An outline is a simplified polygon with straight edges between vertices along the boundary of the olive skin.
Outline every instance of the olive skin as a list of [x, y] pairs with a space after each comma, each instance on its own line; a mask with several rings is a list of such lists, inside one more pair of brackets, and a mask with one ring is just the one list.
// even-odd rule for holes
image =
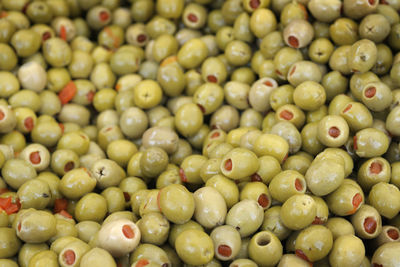
[[19, 250], [21, 246], [21, 242], [17, 237], [14, 230], [10, 228], [6, 227], [2, 227], [1, 226], [0, 231], [2, 233], [0, 241], [2, 245], [2, 249], [0, 250], [0, 254], [2, 258], [6, 258], [14, 256]]
[[115, 257], [119, 257], [125, 254], [132, 252], [138, 245], [140, 241], [141, 234], [139, 229], [136, 224], [129, 220], [125, 219], [120, 219], [108, 223], [102, 226], [98, 233], [98, 242], [101, 248], [106, 250]]
[[295, 248], [296, 255], [300, 256], [308, 261], [314, 262], [322, 259], [327, 256], [332, 247], [333, 243], [333, 239], [332, 234], [329, 229], [324, 226], [318, 225], [312, 225], [305, 229], [300, 232], [296, 239]]
[[256, 234], [251, 238], [248, 249], [249, 251], [249, 257], [259, 265], [257, 266], [275, 266], [279, 261], [281, 257], [283, 252], [283, 248], [281, 243], [277, 237], [272, 233], [268, 231], [261, 231]]
[[195, 206], [194, 216], [199, 223], [206, 228], [213, 228], [216, 226], [224, 224], [227, 213], [227, 209], [225, 201], [221, 194], [217, 190], [212, 187], [204, 187], [194, 191], [193, 195]]
[[337, 238], [333, 244], [332, 251], [329, 257], [329, 263], [333, 266], [341, 266], [341, 264], [345, 264], [349, 266], [360, 266], [364, 258], [365, 253], [365, 249], [364, 245], [360, 239], [354, 235], [344, 235]]
[[178, 255], [182, 260], [188, 264], [196, 265], [200, 265], [209, 263], [212, 259], [214, 255], [214, 247], [213, 243], [211, 239], [205, 232], [198, 230], [191, 229], [193, 230], [187, 230], [183, 232], [177, 237], [176, 242], [176, 250]]
[[185, 223], [190, 220], [195, 211], [195, 200], [193, 196], [184, 186], [177, 184], [172, 184], [163, 188], [159, 191], [159, 195], [158, 199], [159, 203], [159, 207], [161, 211], [166, 217], [170, 221], [174, 223], [181, 224]]
[[390, 267], [392, 266], [396, 266], [400, 261], [399, 257], [398, 256], [395, 252], [399, 247], [399, 243], [397, 242], [389, 242], [391, 243], [386, 243], [379, 247], [375, 252], [372, 257], [371, 262], [373, 266], [377, 266], [381, 265]]

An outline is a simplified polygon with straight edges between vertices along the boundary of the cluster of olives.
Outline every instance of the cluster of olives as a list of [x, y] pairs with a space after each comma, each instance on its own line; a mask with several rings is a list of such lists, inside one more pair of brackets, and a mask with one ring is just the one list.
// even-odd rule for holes
[[145, 267], [205, 266], [256, 267], [400, 267], [400, 86], [400, 0], [19, 0], [0, 0], [0, 267]]

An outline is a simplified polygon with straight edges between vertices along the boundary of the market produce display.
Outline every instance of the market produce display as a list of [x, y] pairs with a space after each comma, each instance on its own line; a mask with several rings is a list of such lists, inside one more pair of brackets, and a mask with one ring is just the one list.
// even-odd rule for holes
[[0, 267], [173, 267], [185, 266], [274, 267], [400, 267], [400, 0], [0, 0]]

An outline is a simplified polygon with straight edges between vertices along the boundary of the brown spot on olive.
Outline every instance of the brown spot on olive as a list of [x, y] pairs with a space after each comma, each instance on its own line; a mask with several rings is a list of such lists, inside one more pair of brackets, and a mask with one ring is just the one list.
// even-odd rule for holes
[[99, 14], [100, 21], [104, 22], [105, 21], [109, 19], [110, 15], [107, 11], [101, 11]]
[[213, 83], [217, 83], [217, 81], [218, 81], [216, 76], [214, 75], [208, 75], [207, 78], [208, 82]]
[[364, 229], [368, 234], [372, 234], [375, 233], [377, 227], [377, 223], [374, 217], [368, 217], [364, 219], [364, 224], [363, 222]]
[[381, 163], [377, 161], [373, 161], [375, 162], [372, 162], [369, 168], [369, 171], [373, 174], [378, 174], [382, 171], [383, 167]]
[[269, 200], [268, 196], [266, 194], [262, 193], [258, 198], [258, 200], [257, 200], [259, 205], [264, 208], [268, 206], [270, 201]]
[[373, 263], [373, 267], [383, 267], [383, 265], [375, 263]]
[[295, 187], [297, 191], [302, 191], [303, 189], [303, 185], [300, 179], [297, 178], [295, 181]]
[[66, 250], [62, 256], [64, 262], [68, 265], [73, 265], [75, 262], [76, 256], [74, 251], [70, 249], [68, 250]]
[[27, 117], [24, 121], [24, 125], [27, 130], [30, 131], [32, 130], [34, 126], [34, 122], [32, 117]]
[[20, 231], [21, 231], [22, 226], [20, 222], [17, 227], [19, 232]]
[[230, 257], [232, 253], [232, 249], [227, 245], [219, 245], [218, 248], [218, 254], [219, 254], [225, 257]]
[[336, 138], [340, 135], [341, 132], [340, 129], [334, 126], [329, 128], [328, 133], [331, 137]]
[[376, 93], [376, 87], [370, 87], [366, 89], [364, 95], [366, 96], [364, 97], [370, 98], [374, 97]]
[[374, 5], [375, 4], [375, 0], [368, 0], [368, 2], [370, 5]]
[[288, 44], [294, 48], [298, 48], [299, 47], [299, 43], [298, 39], [294, 36], [293, 37], [292, 35], [288, 37]]
[[225, 170], [230, 171], [232, 170], [232, 161], [233, 160], [229, 159], [225, 161], [224, 166]]
[[289, 120], [293, 119], [294, 116], [292, 112], [288, 110], [284, 110], [279, 114], [280, 118], [281, 118], [285, 120]]
[[70, 161], [68, 162], [64, 165], [64, 171], [67, 172], [73, 169], [75, 165], [74, 162]]
[[196, 23], [198, 20], [198, 18], [195, 14], [191, 13], [189, 15], [188, 13], [187, 19], [191, 22]]
[[396, 229], [392, 228], [392, 229], [387, 230], [387, 235], [393, 240], [397, 240], [399, 237], [399, 231]]
[[137, 40], [140, 44], [141, 43], [145, 41], [146, 41], [147, 37], [145, 34], [140, 34], [137, 36]]
[[123, 233], [125, 237], [129, 239], [133, 239], [135, 236], [135, 234], [132, 228], [128, 225], [123, 225], [122, 230]]
[[39, 151], [35, 151], [31, 153], [30, 152], [29, 158], [30, 162], [34, 164], [39, 164], [41, 161], [41, 159]]

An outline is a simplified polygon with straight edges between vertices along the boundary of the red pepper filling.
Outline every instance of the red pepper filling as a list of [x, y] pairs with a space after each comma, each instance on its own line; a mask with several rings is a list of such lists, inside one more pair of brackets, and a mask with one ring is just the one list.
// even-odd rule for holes
[[295, 252], [296, 256], [297, 256], [302, 259], [306, 261], [309, 261], [308, 258], [302, 250], [296, 249]]
[[208, 75], [207, 78], [208, 82], [213, 83], [217, 83], [218, 80], [217, 80], [216, 76], [212, 75]]
[[182, 182], [187, 182], [187, 178], [183, 169], [181, 168], [179, 171], [179, 175], [181, 179]]
[[296, 69], [296, 66], [293, 66], [292, 70], [291, 70], [289, 75], [293, 75]]
[[382, 171], [382, 167], [383, 168], [381, 163], [374, 161], [376, 162], [372, 162], [369, 168], [369, 171], [374, 174], [378, 174]]
[[71, 162], [67, 162], [64, 167], [64, 171], [67, 172], [73, 169], [74, 167], [74, 162], [70, 161]]
[[0, 121], [4, 119], [5, 115], [3, 111], [1, 109], [0, 111]]
[[296, 179], [295, 182], [295, 187], [297, 191], [302, 191], [303, 189], [303, 185], [300, 179]]
[[141, 259], [137, 262], [136, 267], [141, 267], [145, 266], [149, 264], [149, 261], [146, 259]]
[[141, 43], [145, 41], [146, 41], [147, 37], [145, 34], [140, 34], [137, 36], [137, 40], [140, 44]]
[[260, 206], [264, 208], [268, 206], [269, 202], [269, 199], [267, 195], [263, 193], [264, 194], [261, 194], [258, 198], [258, 202]]
[[226, 161], [225, 162], [224, 166], [227, 171], [231, 171], [232, 169], [232, 161], [233, 160], [229, 159]]
[[253, 173], [255, 174], [251, 175], [251, 181], [254, 182], [261, 182], [262, 180], [260, 176], [260, 175], [257, 174], [257, 173]]
[[216, 138], [220, 136], [220, 133], [218, 132], [214, 132], [211, 136], [212, 139]]
[[0, 198], [0, 210], [4, 210], [8, 215], [18, 212], [20, 208], [20, 204], [18, 198], [15, 203], [12, 203], [12, 198], [10, 197], [6, 197], [8, 198]]
[[95, 94], [93, 91], [89, 91], [86, 95], [88, 101], [91, 102], [92, 102]]
[[65, 42], [67, 39], [67, 31], [65, 26], [63, 24], [60, 28], [60, 38], [64, 40]]
[[41, 159], [39, 151], [35, 151], [35, 152], [30, 153], [29, 158], [30, 162], [34, 164], [39, 164], [41, 161]]
[[73, 218], [71, 214], [69, 214], [66, 210], [62, 210], [58, 213], [61, 215], [66, 218], [72, 219]]
[[68, 265], [73, 265], [75, 262], [76, 256], [74, 251], [69, 249], [64, 252], [63, 257], [64, 262]]
[[375, 232], [377, 227], [377, 223], [375, 219], [372, 217], [368, 217], [364, 219], [364, 223], [363, 223], [365, 231], [370, 234], [376, 233]]
[[64, 210], [67, 210], [68, 204], [68, 203], [67, 199], [60, 198], [62, 199], [56, 199], [54, 205], [54, 213], [58, 213]]
[[354, 150], [357, 150], [358, 149], [357, 142], [357, 136], [354, 136], [353, 139], [353, 146]]
[[187, 19], [191, 22], [196, 23], [198, 20], [198, 18], [195, 14], [191, 13], [189, 15], [188, 13]]
[[347, 105], [345, 109], [344, 108], [343, 113], [345, 113], [351, 109], [352, 108], [352, 104], [348, 104], [350, 105]]
[[294, 116], [292, 112], [287, 110], [283, 110], [280, 114], [279, 116], [283, 119], [288, 120], [294, 119], [293, 118]]
[[249, 5], [252, 9], [257, 9], [259, 7], [260, 3], [260, 1], [258, 0], [250, 0]]
[[197, 104], [197, 105], [200, 109], [203, 114], [206, 112], [206, 111], [204, 107], [205, 106], [200, 105], [202, 104]]
[[396, 229], [389, 229], [387, 232], [387, 234], [391, 239], [396, 240], [399, 238], [399, 231]]
[[315, 218], [313, 222], [311, 223], [314, 225], [319, 225], [324, 224], [324, 220], [317, 216], [315, 216]]
[[42, 35], [42, 40], [45, 41], [51, 38], [51, 33], [46, 31], [46, 33], [45, 31]]
[[340, 129], [334, 126], [330, 128], [329, 129], [328, 133], [331, 137], [336, 138], [340, 135]]
[[219, 246], [218, 247], [218, 253], [223, 256], [226, 257], [227, 257], [231, 256], [232, 252], [232, 250], [229, 246], [225, 245], [221, 245]]
[[290, 36], [289, 35], [288, 40], [289, 45], [293, 47], [293, 48], [297, 48], [299, 47], [299, 43], [298, 39], [294, 36]]
[[357, 210], [361, 203], [362, 203], [363, 199], [362, 195], [359, 193], [358, 193], [353, 196], [352, 201], [353, 208], [352, 210], [348, 212], [348, 215], [354, 214]]
[[133, 239], [135, 235], [135, 234], [132, 228], [128, 225], [124, 225], [122, 228], [122, 231], [125, 237], [129, 239]]
[[27, 117], [24, 121], [24, 125], [27, 131], [31, 131], [32, 130], [34, 126], [34, 122], [32, 117]]
[[123, 192], [125, 201], [128, 202], [129, 202], [131, 198], [129, 193], [127, 192]]
[[264, 85], [271, 87], [273, 86], [273, 83], [270, 81], [268, 80], [264, 82]]
[[109, 19], [110, 15], [107, 11], [102, 11], [99, 13], [99, 17], [102, 22], [103, 22]]
[[364, 93], [367, 98], [371, 98], [375, 96], [376, 92], [376, 88], [374, 87], [370, 87], [366, 89], [365, 93]]

